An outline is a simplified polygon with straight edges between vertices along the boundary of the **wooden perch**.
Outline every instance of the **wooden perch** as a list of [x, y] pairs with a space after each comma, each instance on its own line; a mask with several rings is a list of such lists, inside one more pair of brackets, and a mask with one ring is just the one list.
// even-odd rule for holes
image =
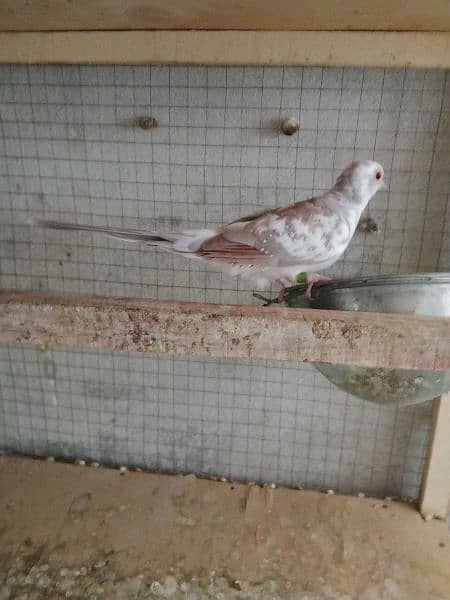
[[322, 362], [368, 366], [442, 370], [450, 369], [450, 318], [269, 307], [222, 305], [180, 302], [51, 295], [34, 292], [6, 292], [0, 292], [0, 342], [14, 342], [47, 345], [59, 345], [146, 352], [161, 352], [220, 357], [244, 357], [302, 362]]

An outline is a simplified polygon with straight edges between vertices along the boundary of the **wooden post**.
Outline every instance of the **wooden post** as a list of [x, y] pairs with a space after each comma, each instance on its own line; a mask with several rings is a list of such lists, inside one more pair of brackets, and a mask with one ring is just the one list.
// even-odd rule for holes
[[433, 410], [433, 417], [430, 435], [428, 455], [423, 474], [420, 502], [420, 510], [424, 517], [431, 516], [447, 519], [450, 496], [450, 392], [435, 399]]

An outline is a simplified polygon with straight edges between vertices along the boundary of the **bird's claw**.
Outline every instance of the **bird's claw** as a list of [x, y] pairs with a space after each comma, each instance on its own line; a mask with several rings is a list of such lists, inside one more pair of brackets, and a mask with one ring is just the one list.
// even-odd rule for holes
[[324, 276], [317, 274], [309, 274], [307, 280], [307, 287], [305, 292], [305, 296], [308, 300], [312, 301], [312, 289], [315, 284], [322, 282], [330, 281], [331, 277]]
[[269, 306], [273, 304], [280, 303], [280, 299], [278, 297], [272, 298], [268, 298], [258, 293], [253, 293], [253, 296], [258, 299], [263, 301], [264, 303], [263, 307], [264, 306]]

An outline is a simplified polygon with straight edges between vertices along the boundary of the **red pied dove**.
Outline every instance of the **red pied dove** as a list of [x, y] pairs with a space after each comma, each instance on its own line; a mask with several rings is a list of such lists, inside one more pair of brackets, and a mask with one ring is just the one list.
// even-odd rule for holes
[[284, 207], [267, 209], [236, 220], [218, 229], [189, 230], [178, 233], [140, 230], [117, 227], [107, 227], [51, 221], [39, 221], [40, 225], [50, 229], [98, 232], [123, 240], [162, 248], [190, 259], [206, 262], [231, 274], [252, 280], [260, 289], [274, 282], [281, 284], [280, 300], [287, 286], [294, 284], [299, 273], [307, 273], [307, 286], [306, 296], [310, 299], [312, 284], [329, 278], [317, 274], [332, 265], [341, 257], [352, 239], [362, 213], [370, 200], [383, 185], [384, 173], [383, 167], [375, 161], [366, 160], [352, 163], [344, 169], [331, 189], [322, 195]]

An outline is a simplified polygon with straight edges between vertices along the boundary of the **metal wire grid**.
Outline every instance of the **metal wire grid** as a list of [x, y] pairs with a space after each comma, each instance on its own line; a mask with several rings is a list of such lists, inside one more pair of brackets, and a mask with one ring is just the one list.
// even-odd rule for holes
[[66, 349], [46, 349], [9, 346], [1, 348], [0, 365], [2, 373], [2, 443], [5, 448], [31, 454], [97, 460], [107, 464], [124, 464], [177, 472], [189, 472], [318, 488], [332, 488], [345, 492], [363, 491], [374, 494], [417, 495], [422, 462], [425, 454], [430, 415], [430, 404], [404, 409], [383, 408], [354, 399], [335, 389], [323, 377], [306, 366], [263, 361], [195, 359], [183, 357], [152, 356]]
[[[378, 195], [368, 210], [381, 227], [381, 235], [357, 235], [333, 273], [344, 275], [448, 269], [449, 218], [448, 214], [450, 85], [448, 74], [440, 71], [272, 68], [38, 66], [34, 67], [4, 66], [0, 68], [1, 123], [0, 170], [1, 218], [1, 283], [3, 287], [228, 302], [250, 302], [249, 285], [176, 257], [87, 234], [68, 235], [30, 230], [30, 217], [41, 216], [96, 223], [144, 225], [169, 229], [220, 225], [260, 206], [288, 203], [325, 190], [342, 167], [355, 158], [376, 158], [388, 171], [389, 191]], [[91, 457], [104, 461], [321, 487], [334, 487], [343, 491], [417, 494], [430, 414], [430, 405], [406, 410], [381, 409], [361, 402], [334, 389], [311, 367], [256, 361], [216, 361], [57, 350], [51, 352], [5, 347], [2, 357], [3, 437], [6, 447], [36, 453]], [[276, 123], [286, 113], [300, 118], [300, 135], [289, 139], [276, 132]], [[132, 126], [135, 118], [145, 113], [157, 118], [160, 126], [149, 133]]]

